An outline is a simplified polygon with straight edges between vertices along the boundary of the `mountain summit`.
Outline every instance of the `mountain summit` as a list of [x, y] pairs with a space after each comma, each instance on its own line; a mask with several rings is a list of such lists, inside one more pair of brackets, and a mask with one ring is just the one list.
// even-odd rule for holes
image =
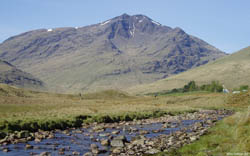
[[28, 32], [9, 38], [0, 45], [0, 58], [8, 61], [18, 67], [32, 74], [51, 86], [58, 89], [57, 91], [73, 92], [86, 91], [93, 91], [112, 88], [119, 89], [139, 84], [148, 83], [176, 74], [201, 65], [226, 55], [226, 54], [205, 42], [193, 36], [189, 35], [179, 28], [172, 28], [163, 25], [143, 15], [136, 15], [132, 16], [125, 14], [100, 23], [83, 27], [75, 27], [48, 29], [41, 29]]

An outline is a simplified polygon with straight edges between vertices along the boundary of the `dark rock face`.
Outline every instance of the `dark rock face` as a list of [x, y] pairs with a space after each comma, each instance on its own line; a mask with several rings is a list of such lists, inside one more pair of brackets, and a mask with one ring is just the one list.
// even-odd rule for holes
[[40, 90], [45, 89], [44, 86], [45, 84], [40, 80], [34, 77], [30, 74], [22, 71], [16, 68], [16, 67], [9, 63], [5, 61], [1, 61], [0, 59], [0, 83], [2, 83], [19, 87], [24, 88], [31, 89], [35, 89]]
[[131, 16], [124, 14], [101, 23], [79, 28], [71, 28], [41, 29], [28, 32], [9, 38], [0, 45], [0, 57], [40, 78], [50, 85], [55, 85], [71, 91], [114, 88], [120, 88], [129, 87], [138, 84], [152, 82], [170, 75], [179, 73], [201, 65], [226, 55], [224, 53], [203, 41], [186, 33], [180, 28], [172, 28], [162, 25], [143, 15], [137, 15]]

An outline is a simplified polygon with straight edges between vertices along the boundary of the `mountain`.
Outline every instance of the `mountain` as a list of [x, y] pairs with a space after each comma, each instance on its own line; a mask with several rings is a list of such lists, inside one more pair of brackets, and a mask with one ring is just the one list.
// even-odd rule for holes
[[37, 79], [30, 74], [16, 68], [16, 67], [9, 63], [5, 61], [0, 60], [0, 83], [2, 83], [23, 88], [37, 90], [41, 90], [45, 89], [45, 85], [44, 84], [41, 80]]
[[226, 55], [226, 54], [205, 42], [193, 36], [189, 35], [179, 28], [172, 28], [162, 25], [143, 15], [136, 15], [132, 16], [125, 14], [100, 23], [83, 27], [76, 27], [48, 29], [42, 29], [31, 31], [9, 38], [0, 45], [0, 58], [4, 59], [39, 78], [58, 91], [63, 92], [96, 91], [106, 89], [118, 89], [125, 88], [140, 84], [150, 83], [204, 64]]
[[207, 64], [200, 67], [195, 68], [179, 74], [177, 75], [171, 76], [165, 79], [149, 84], [135, 86], [128, 89], [129, 92], [138, 93], [150, 93], [157, 92], [165, 90], [170, 90], [174, 88], [178, 88], [182, 87], [189, 82], [193, 80], [197, 82], [199, 85], [203, 84], [207, 84], [213, 81], [218, 81], [222, 84], [228, 89], [239, 88], [240, 85], [250, 85], [249, 76], [250, 78], [250, 47], [248, 47], [243, 49], [228, 56], [219, 59], [213, 62]]

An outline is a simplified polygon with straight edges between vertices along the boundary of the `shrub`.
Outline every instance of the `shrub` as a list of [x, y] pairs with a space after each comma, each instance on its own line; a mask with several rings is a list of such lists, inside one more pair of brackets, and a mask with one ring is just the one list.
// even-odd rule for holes
[[246, 90], [248, 90], [249, 86], [247, 85], [241, 85], [239, 90], [241, 91]]

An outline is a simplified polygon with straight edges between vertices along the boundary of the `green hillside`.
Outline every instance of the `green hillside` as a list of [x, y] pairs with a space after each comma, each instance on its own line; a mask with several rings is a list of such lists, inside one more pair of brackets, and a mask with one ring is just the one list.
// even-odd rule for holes
[[226, 86], [226, 88], [231, 89], [238, 87], [241, 85], [250, 85], [249, 76], [250, 78], [250, 47], [248, 47], [230, 55], [217, 60], [213, 62], [190, 70], [167, 78], [150, 84], [136, 86], [128, 89], [129, 93], [148, 93], [161, 91], [165, 90], [169, 90], [174, 88], [178, 88], [182, 87], [190, 81], [194, 80], [196, 82], [200, 85], [209, 83], [212, 81], [218, 81]]

